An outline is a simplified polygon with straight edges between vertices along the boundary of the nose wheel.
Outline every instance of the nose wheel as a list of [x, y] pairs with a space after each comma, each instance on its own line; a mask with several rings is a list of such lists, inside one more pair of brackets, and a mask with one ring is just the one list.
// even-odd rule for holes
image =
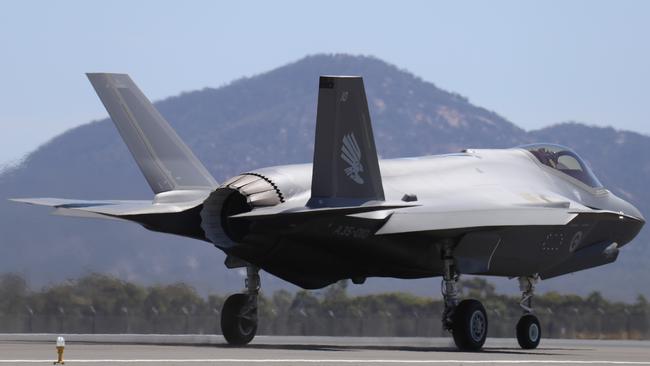
[[222, 333], [228, 344], [235, 346], [242, 346], [251, 342], [255, 336], [258, 326], [258, 297], [260, 286], [260, 280], [257, 267], [251, 266], [247, 266], [246, 293], [235, 294], [228, 297], [224, 303], [221, 314], [221, 327]]
[[538, 320], [536, 316], [532, 314], [527, 314], [522, 316], [517, 324], [516, 328], [516, 332], [517, 338], [519, 344], [522, 349], [535, 349], [539, 345], [541, 338], [541, 328]]

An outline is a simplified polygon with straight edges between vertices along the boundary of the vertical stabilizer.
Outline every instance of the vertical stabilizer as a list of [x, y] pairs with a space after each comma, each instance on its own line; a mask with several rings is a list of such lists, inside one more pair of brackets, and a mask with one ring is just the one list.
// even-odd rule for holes
[[168, 123], [135, 84], [128, 75], [122, 74], [91, 73], [87, 75], [102, 102], [152, 189], [156, 194], [173, 190], [205, 190], [214, 188], [218, 185], [212, 176], [180, 138]]
[[343, 206], [351, 206], [374, 200], [384, 201], [384, 195], [377, 155], [362, 77], [320, 76], [316, 132], [312, 179], [311, 196], [308, 205], [314, 207]]

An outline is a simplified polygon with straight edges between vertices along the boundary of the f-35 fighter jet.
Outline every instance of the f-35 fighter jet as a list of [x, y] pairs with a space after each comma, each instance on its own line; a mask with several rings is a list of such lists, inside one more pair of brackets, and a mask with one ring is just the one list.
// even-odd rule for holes
[[507, 149], [469, 149], [451, 154], [384, 160], [378, 160], [362, 77], [328, 76], [320, 77], [313, 163], [268, 167], [242, 173], [219, 184], [126, 74], [87, 74], [155, 195], [151, 201], [87, 201], [44, 198], [15, 200], [23, 202], [54, 207], [57, 214], [118, 219], [139, 223], [149, 230], [185, 236], [209, 242], [227, 254], [225, 265], [229, 268], [246, 267], [246, 292], [230, 296], [223, 306], [221, 326], [224, 337], [232, 345], [246, 345], [256, 336], [260, 269], [306, 289], [318, 289], [346, 278], [361, 284], [367, 277], [423, 278], [441, 276], [444, 302], [443, 326], [451, 332], [458, 348], [473, 351], [483, 347], [488, 329], [487, 313], [479, 300], [461, 300], [457, 283], [461, 274], [504, 276], [519, 279], [523, 314], [515, 329], [520, 346], [527, 349], [538, 347], [542, 333], [531, 303], [536, 281], [614, 262], [621, 248], [636, 236], [646, 221], [635, 207], [604, 188], [586, 163], [572, 149], [552, 144], [536, 144]]

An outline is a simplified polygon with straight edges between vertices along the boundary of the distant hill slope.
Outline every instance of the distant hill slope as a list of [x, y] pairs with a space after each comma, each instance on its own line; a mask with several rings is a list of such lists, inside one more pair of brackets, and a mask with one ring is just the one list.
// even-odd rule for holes
[[[650, 182], [650, 138], [639, 134], [572, 123], [552, 126], [538, 131], [526, 132], [495, 113], [471, 104], [463, 97], [443, 90], [406, 72], [375, 58], [340, 55], [318, 55], [309, 57], [263, 74], [238, 80], [218, 89], [208, 88], [159, 101], [156, 105], [218, 180], [258, 167], [311, 161], [313, 148], [318, 76], [322, 74], [351, 74], [364, 76], [379, 155], [384, 158], [430, 154], [454, 151], [470, 147], [508, 147], [532, 141], [558, 142], [575, 148], [592, 164], [602, 181], [616, 193], [636, 203], [647, 214], [650, 198], [646, 188]], [[224, 269], [222, 253], [205, 243], [148, 232], [136, 225], [48, 216], [45, 210], [5, 202], [4, 198], [42, 196], [105, 199], [131, 199], [152, 197], [149, 189], [110, 120], [101, 120], [75, 128], [55, 138], [29, 155], [21, 165], [0, 175], [0, 203], [2, 242], [0, 246], [0, 271], [20, 271], [37, 285], [91, 271], [110, 272], [128, 279], [149, 282], [186, 281], [203, 290], [226, 292], [241, 288], [242, 282], [239, 273]], [[630, 298], [640, 291], [650, 296], [650, 286], [643, 279], [650, 278], [649, 266], [641, 263], [650, 253], [646, 232], [626, 250], [616, 264], [551, 282], [555, 289], [584, 293], [595, 288], [609, 295]], [[418, 293], [438, 295], [431, 281], [373, 280], [363, 291], [395, 290], [395, 286]], [[265, 277], [265, 289], [290, 286], [279, 280]], [[633, 281], [634, 286], [615, 286], [621, 280]]]

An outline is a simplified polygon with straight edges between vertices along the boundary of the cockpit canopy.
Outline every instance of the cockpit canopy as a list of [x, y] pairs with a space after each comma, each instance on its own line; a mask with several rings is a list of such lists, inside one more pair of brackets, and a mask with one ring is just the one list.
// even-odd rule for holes
[[575, 152], [564, 146], [552, 144], [533, 144], [521, 146], [520, 147], [529, 151], [538, 160], [543, 164], [580, 181], [594, 188], [599, 188], [603, 187], [601, 183], [588, 166]]

